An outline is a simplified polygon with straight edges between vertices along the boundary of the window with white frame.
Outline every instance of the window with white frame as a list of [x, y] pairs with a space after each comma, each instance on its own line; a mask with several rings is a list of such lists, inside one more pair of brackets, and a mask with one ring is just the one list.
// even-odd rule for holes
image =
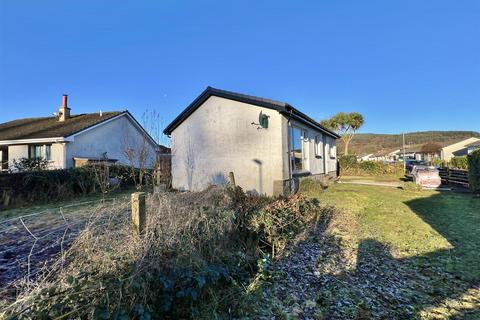
[[45, 145], [45, 159], [50, 161], [51, 159], [52, 161], [51, 150], [51, 145]]
[[31, 159], [42, 158], [49, 161], [52, 160], [51, 148], [51, 144], [47, 145], [30, 145], [29, 148], [29, 158]]
[[323, 136], [319, 135], [316, 135], [315, 138], [315, 156], [320, 158], [323, 157], [324, 150], [323, 149]]
[[306, 130], [303, 130], [297, 127], [292, 126], [291, 131], [290, 151], [291, 155], [292, 169], [295, 172], [304, 171], [302, 170], [307, 170], [306, 160], [307, 156], [307, 145], [308, 139]]
[[332, 158], [336, 158], [336, 145], [331, 145], [330, 150], [330, 157]]

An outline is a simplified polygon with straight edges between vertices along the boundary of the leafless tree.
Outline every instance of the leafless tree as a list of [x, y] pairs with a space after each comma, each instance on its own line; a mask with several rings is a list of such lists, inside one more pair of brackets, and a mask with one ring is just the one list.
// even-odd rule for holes
[[[185, 145], [185, 157], [184, 161], [187, 178], [187, 183], [189, 190], [192, 190], [193, 184], [193, 178], [196, 165], [195, 156], [193, 145], [191, 140], [190, 135], [186, 134], [184, 138], [185, 140], [184, 147]], [[191, 130], [187, 130], [188, 133]]]
[[130, 174], [133, 181], [137, 189], [141, 189], [144, 183], [144, 177], [148, 166], [148, 162], [151, 156], [151, 146], [149, 141], [147, 137], [143, 133], [141, 138], [135, 137], [126, 129], [124, 132], [124, 154], [128, 162], [130, 169]]
[[164, 146], [170, 146], [170, 139], [167, 135], [163, 134], [163, 129], [167, 124], [166, 122], [160, 115], [156, 110], [147, 110], [143, 113], [142, 118], [143, 126], [157, 144]]
[[148, 177], [151, 172], [149, 169], [154, 165], [156, 157], [155, 151], [158, 146], [152, 146], [152, 144], [168, 143], [168, 137], [162, 133], [162, 125], [163, 121], [159, 114], [154, 110], [146, 110], [142, 116], [142, 125], [146, 132], [142, 132], [140, 136], [131, 134], [133, 133], [127, 127], [123, 129], [124, 135], [123, 139], [124, 149], [124, 154], [129, 164], [131, 175], [137, 189], [141, 189], [145, 184]]
[[104, 195], [110, 191], [110, 179], [109, 168], [108, 164], [104, 161], [99, 161], [88, 165], [88, 168], [92, 171], [96, 181], [101, 190], [102, 194], [103, 195]]

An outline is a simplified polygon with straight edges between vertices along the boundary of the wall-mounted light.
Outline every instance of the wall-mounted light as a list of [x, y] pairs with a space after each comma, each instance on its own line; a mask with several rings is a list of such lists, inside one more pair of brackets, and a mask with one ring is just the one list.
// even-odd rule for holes
[[268, 128], [268, 118], [271, 117], [261, 112], [260, 111], [258, 123], [253, 122], [250, 124], [258, 126], [257, 127], [257, 130], [266, 129]]

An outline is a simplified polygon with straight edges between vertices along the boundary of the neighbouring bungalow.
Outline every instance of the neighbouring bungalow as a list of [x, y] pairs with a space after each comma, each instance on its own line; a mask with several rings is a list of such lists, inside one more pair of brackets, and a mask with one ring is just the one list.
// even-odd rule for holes
[[469, 138], [444, 147], [441, 150], [441, 159], [445, 161], [450, 161], [452, 157], [459, 156], [464, 156], [470, 153], [475, 149], [475, 145], [480, 145], [480, 139], [475, 137]]
[[380, 151], [374, 154], [368, 154], [361, 156], [357, 157], [357, 161], [388, 161], [389, 159], [385, 152]]
[[62, 104], [55, 116], [47, 117], [20, 119], [0, 124], [0, 159], [2, 171], [14, 171], [14, 161], [23, 158], [42, 158], [48, 161], [48, 169], [61, 169], [84, 165], [85, 163], [98, 161], [117, 162], [129, 165], [150, 167], [154, 164], [157, 152], [165, 147], [159, 146], [128, 111], [99, 112], [95, 113], [72, 115], [67, 103], [67, 95], [63, 95]]
[[400, 149], [396, 149], [396, 150], [391, 151], [387, 153], [387, 157], [389, 161], [393, 162], [400, 161], [401, 157], [403, 157], [403, 153], [401, 156], [397, 153], [401, 150]]
[[[447, 145], [445, 143], [441, 144], [433, 143], [427, 143], [423, 145], [416, 145], [406, 146], [405, 155], [407, 159], [412, 159], [421, 160], [429, 162], [435, 159], [439, 159], [448, 162], [455, 156], [465, 156], [480, 146], [480, 139], [478, 138], [472, 137], [455, 143]], [[398, 157], [403, 157], [403, 148], [395, 151]]]
[[466, 145], [467, 149], [467, 153], [469, 154], [479, 149], [480, 149], [480, 138], [478, 141], [470, 143]]
[[373, 161], [374, 155], [375, 154], [370, 153], [369, 154], [365, 154], [360, 156], [357, 156], [357, 161]]
[[[405, 158], [408, 159], [414, 159], [419, 161], [423, 161], [430, 162], [435, 159], [439, 159], [440, 157], [440, 151], [438, 150], [427, 150], [425, 149], [425, 145], [409, 145], [405, 147]], [[395, 151], [398, 158], [403, 158], [404, 149], [399, 149]]]
[[377, 151], [379, 152], [364, 155], [364, 156], [357, 157], [357, 161], [370, 161], [389, 162], [393, 162], [398, 160], [398, 157], [396, 157], [396, 152], [397, 154], [398, 150], [392, 151], [394, 152], [389, 152], [385, 150], [384, 150]]
[[336, 177], [337, 166], [336, 141], [339, 136], [287, 103], [217, 89], [209, 87], [166, 127], [164, 133], [172, 137], [172, 186], [177, 189], [194, 191], [201, 190], [211, 185], [227, 183], [229, 172], [233, 172], [236, 183], [246, 191], [251, 191], [260, 194], [275, 195], [287, 193], [299, 183], [297, 177], [310, 176], [320, 178], [327, 176]]

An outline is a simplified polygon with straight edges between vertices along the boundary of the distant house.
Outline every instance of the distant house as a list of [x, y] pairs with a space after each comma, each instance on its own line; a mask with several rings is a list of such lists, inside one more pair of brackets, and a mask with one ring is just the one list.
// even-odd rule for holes
[[0, 124], [0, 153], [1, 169], [5, 171], [11, 169], [14, 161], [23, 158], [42, 158], [47, 160], [49, 169], [57, 169], [70, 168], [87, 162], [100, 160], [135, 165], [140, 165], [139, 153], [143, 150], [143, 163], [147, 166], [153, 165], [158, 150], [163, 147], [158, 145], [128, 111], [101, 112], [86, 114], [72, 115], [67, 103], [67, 95], [64, 95], [57, 115], [50, 117], [20, 119]]
[[[414, 159], [416, 160], [429, 162], [433, 160], [434, 159], [439, 159], [440, 157], [440, 151], [425, 150], [424, 145], [410, 145], [405, 147], [405, 158], [408, 159]], [[403, 158], [404, 149], [399, 149], [397, 150], [396, 151], [396, 157], [401, 158]]]
[[393, 161], [392, 159], [387, 152], [381, 151], [379, 151], [374, 154], [372, 154], [372, 153], [357, 157], [357, 161], [384, 161], [382, 162], [389, 161]]
[[287, 103], [207, 87], [163, 132], [172, 137], [172, 187], [183, 190], [201, 190], [212, 184], [226, 184], [229, 172], [233, 172], [237, 184], [247, 191], [270, 195], [283, 193], [288, 189], [294, 177], [309, 176], [317, 177], [336, 176], [337, 167], [336, 140], [339, 136]]
[[476, 150], [480, 149], [480, 138], [479, 141], [471, 143], [466, 145], [467, 149], [467, 153], [469, 154]]
[[403, 159], [403, 153], [401, 154], [398, 153], [402, 150], [398, 149], [397, 149], [392, 151], [391, 151], [387, 153], [388, 162], [389, 161], [393, 161], [391, 162], [399, 161], [402, 157]]
[[443, 147], [441, 151], [441, 159], [445, 161], [450, 161], [452, 157], [459, 156], [464, 156], [473, 151], [480, 141], [479, 138], [473, 137], [466, 139], [447, 146]]
[[374, 159], [372, 159], [374, 155], [375, 154], [370, 153], [369, 154], [365, 154], [357, 157], [357, 161], [371, 161]]

